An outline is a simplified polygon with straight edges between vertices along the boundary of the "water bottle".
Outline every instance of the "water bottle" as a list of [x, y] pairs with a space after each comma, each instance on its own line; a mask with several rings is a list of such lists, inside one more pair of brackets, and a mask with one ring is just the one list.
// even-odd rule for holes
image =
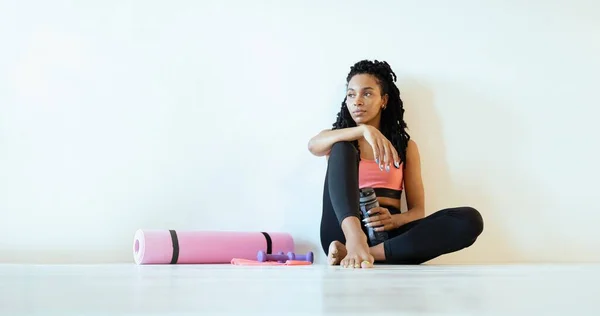
[[[364, 188], [360, 190], [360, 208], [363, 218], [372, 216], [367, 213], [371, 208], [380, 207], [376, 197], [375, 192], [372, 188]], [[374, 246], [388, 239], [388, 233], [384, 231], [375, 232], [373, 227], [367, 227], [368, 238], [371, 246]]]

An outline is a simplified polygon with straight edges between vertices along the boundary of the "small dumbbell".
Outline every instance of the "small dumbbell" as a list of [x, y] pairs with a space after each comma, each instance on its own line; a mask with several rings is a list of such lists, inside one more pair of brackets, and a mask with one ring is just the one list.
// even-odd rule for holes
[[259, 251], [257, 255], [257, 261], [261, 262], [272, 261], [276, 261], [281, 263], [285, 263], [289, 258], [287, 254], [286, 256], [283, 252], [279, 252], [279, 254], [267, 254], [267, 253], [263, 251]]
[[311, 262], [312, 264], [314, 261], [314, 257], [313, 252], [308, 251], [306, 255], [296, 254], [295, 254], [292, 252], [288, 252], [288, 257], [290, 260], [307, 261]]
[[280, 263], [284, 263], [288, 260], [307, 261], [313, 263], [314, 261], [314, 256], [313, 252], [309, 252], [305, 255], [296, 254], [292, 252], [288, 252], [288, 254], [284, 256], [283, 252], [279, 252], [277, 255], [273, 254], [268, 254], [263, 251], [259, 251], [257, 255], [257, 261], [261, 262], [272, 261], [276, 261]]

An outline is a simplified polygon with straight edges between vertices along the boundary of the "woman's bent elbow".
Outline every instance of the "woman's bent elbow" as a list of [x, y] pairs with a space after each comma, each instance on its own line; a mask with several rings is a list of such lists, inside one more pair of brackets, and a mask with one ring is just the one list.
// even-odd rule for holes
[[331, 149], [326, 148], [322, 148], [324, 147], [319, 145], [315, 139], [313, 138], [308, 142], [307, 147], [308, 151], [315, 156], [319, 157], [327, 155], [330, 150]]
[[315, 138], [311, 138], [308, 143], [307, 146], [308, 151], [312, 154], [316, 156], [318, 156], [318, 154], [314, 139]]

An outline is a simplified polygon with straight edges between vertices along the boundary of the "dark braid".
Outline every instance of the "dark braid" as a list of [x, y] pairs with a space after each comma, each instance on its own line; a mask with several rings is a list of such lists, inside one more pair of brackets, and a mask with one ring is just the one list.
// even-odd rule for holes
[[[347, 85], [353, 76], [359, 74], [370, 74], [376, 77], [381, 89], [383, 95], [388, 94], [389, 98], [385, 108], [381, 114], [380, 131], [393, 145], [397, 151], [402, 162], [406, 162], [406, 149], [410, 136], [406, 131], [407, 125], [404, 119], [404, 109], [399, 90], [395, 84], [396, 76], [387, 62], [375, 60], [375, 61], [362, 60], [353, 65], [347, 77], [346, 81]], [[346, 104], [346, 97], [345, 97], [332, 129], [339, 129], [357, 126], [350, 114]], [[357, 140], [352, 142], [358, 151], [360, 156], [360, 152]]]

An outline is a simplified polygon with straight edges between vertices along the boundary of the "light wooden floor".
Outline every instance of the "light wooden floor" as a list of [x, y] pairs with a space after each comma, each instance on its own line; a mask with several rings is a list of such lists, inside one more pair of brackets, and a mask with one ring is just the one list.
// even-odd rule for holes
[[0, 315], [276, 315], [466, 315], [600, 315], [600, 265], [460, 266], [382, 266], [369, 270], [349, 270], [319, 265], [304, 267], [246, 267], [223, 265], [136, 266], [132, 264], [112, 265], [6, 265], [0, 265]]

